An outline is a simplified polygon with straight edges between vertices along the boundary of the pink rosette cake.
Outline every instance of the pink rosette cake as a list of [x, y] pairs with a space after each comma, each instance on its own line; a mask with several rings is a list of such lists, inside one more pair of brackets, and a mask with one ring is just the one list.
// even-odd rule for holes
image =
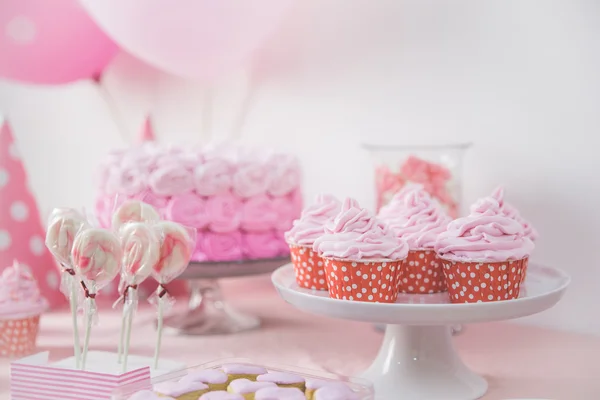
[[534, 246], [533, 242], [525, 235], [522, 225], [504, 214], [496, 198], [488, 197], [480, 200], [471, 207], [471, 212], [469, 216], [455, 220], [449, 224], [446, 231], [439, 235], [435, 245], [435, 249], [443, 264], [451, 301], [457, 303], [465, 303], [498, 301], [518, 298], [519, 294], [524, 265]]
[[[198, 241], [193, 261], [223, 261], [259, 258], [289, 254], [289, 249], [280, 245], [284, 239], [283, 232], [291, 228], [293, 222], [300, 214], [302, 207], [300, 166], [296, 157], [288, 154], [263, 152], [234, 145], [221, 145], [197, 149], [166, 146], [155, 143], [145, 143], [140, 146], [110, 153], [97, 174], [99, 195], [96, 201], [96, 217], [103, 227], [110, 227], [111, 216], [117, 206], [129, 199], [140, 200], [153, 206], [163, 218], [175, 221], [197, 229]], [[238, 245], [237, 250], [229, 247], [234, 242]], [[247, 240], [235, 240], [241, 237]]]
[[18, 357], [32, 353], [36, 346], [36, 341], [38, 333], [40, 316], [48, 307], [48, 303], [41, 295], [36, 281], [29, 271], [15, 261], [12, 266], [5, 268], [0, 277], [0, 357]]
[[[539, 236], [537, 231], [528, 221], [523, 218], [515, 207], [508, 203], [504, 201], [504, 187], [499, 187], [492, 193], [492, 197], [498, 201], [503, 214], [513, 219], [523, 226], [524, 231], [524, 235], [528, 237], [532, 242], [535, 242]], [[525, 280], [527, 271], [529, 257], [525, 261], [523, 268], [522, 282]]]
[[399, 291], [405, 293], [434, 293], [446, 291], [446, 287], [442, 264], [434, 250], [434, 245], [439, 234], [445, 231], [450, 219], [422, 187], [415, 187], [411, 190], [397, 193], [390, 202], [380, 210], [378, 215], [381, 220], [385, 221], [393, 232], [408, 243], [410, 250], [406, 261], [401, 269], [399, 280]]
[[325, 270], [330, 296], [337, 299], [356, 301], [391, 303], [396, 301], [398, 293], [400, 270], [408, 254], [409, 248], [407, 243], [402, 239], [398, 237], [381, 221], [365, 209], [360, 207], [356, 200], [346, 199], [343, 204], [341, 210], [336, 217], [325, 225], [325, 233], [314, 241], [313, 248], [324, 260]]
[[324, 263], [317, 252], [313, 251], [313, 245], [315, 240], [324, 234], [324, 230], [325, 224], [331, 220], [338, 214], [341, 209], [341, 202], [333, 196], [322, 194], [317, 197], [314, 204], [307, 207], [301, 214], [300, 218], [293, 222], [293, 227], [284, 235], [289, 246], [297, 284], [301, 287], [318, 290], [328, 290], [327, 281], [325, 277]]

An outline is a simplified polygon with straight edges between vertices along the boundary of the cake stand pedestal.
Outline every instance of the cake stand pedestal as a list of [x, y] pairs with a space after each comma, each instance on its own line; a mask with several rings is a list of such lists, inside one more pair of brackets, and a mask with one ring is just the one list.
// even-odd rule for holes
[[446, 293], [426, 295], [415, 295], [401, 294], [395, 304], [356, 302], [328, 298], [328, 293], [299, 288], [295, 282], [293, 267], [289, 263], [273, 273], [272, 280], [282, 298], [299, 309], [316, 314], [332, 317], [374, 323], [387, 324], [383, 344], [373, 363], [362, 376], [374, 383], [376, 400], [400, 399], [413, 400], [477, 400], [486, 393], [488, 385], [485, 379], [473, 372], [462, 362], [453, 345], [450, 326], [456, 324], [496, 321], [528, 316], [543, 311], [553, 306], [560, 300], [570, 281], [568, 275], [557, 269], [530, 264], [527, 279], [522, 288], [520, 299], [498, 302], [463, 304], [450, 304]]
[[164, 331], [171, 334], [204, 335], [231, 334], [257, 328], [261, 325], [259, 318], [239, 312], [229, 306], [223, 296], [218, 280], [222, 278], [243, 277], [271, 273], [283, 263], [290, 260], [286, 257], [281, 258], [223, 262], [191, 262], [187, 269], [179, 278], [190, 280], [191, 292], [188, 307], [183, 313], [169, 316], [164, 320]]

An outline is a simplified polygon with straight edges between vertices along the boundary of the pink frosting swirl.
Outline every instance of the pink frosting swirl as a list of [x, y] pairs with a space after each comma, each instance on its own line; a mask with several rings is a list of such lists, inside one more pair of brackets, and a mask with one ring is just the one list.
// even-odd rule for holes
[[166, 209], [169, 202], [169, 197], [159, 195], [148, 189], [146, 189], [132, 197], [137, 200], [150, 205], [163, 217], [166, 215]]
[[178, 222], [184, 225], [196, 228], [201, 229], [207, 226], [210, 218], [206, 211], [206, 207], [205, 200], [201, 197], [193, 193], [190, 193], [177, 196], [173, 196], [169, 202], [165, 212], [167, 219]]
[[416, 188], [400, 196], [395, 196], [390, 203], [381, 209], [378, 216], [387, 223], [396, 235], [407, 241], [411, 250], [424, 249], [433, 248], [439, 234], [445, 231], [447, 226], [451, 219], [443, 213], [427, 192], [421, 188]]
[[271, 199], [272, 208], [276, 215], [274, 226], [277, 230], [282, 231], [286, 231], [291, 229], [293, 225], [294, 220], [299, 217], [299, 212], [296, 207], [291, 201], [289, 196], [284, 197], [278, 197]]
[[233, 165], [228, 161], [222, 158], [213, 157], [196, 166], [194, 173], [194, 179], [195, 189], [198, 194], [205, 196], [210, 196], [224, 193], [230, 190], [232, 183], [232, 177], [234, 170]]
[[471, 215], [455, 220], [449, 224], [446, 231], [440, 234], [435, 245], [435, 250], [442, 258], [457, 261], [498, 262], [512, 260], [519, 260], [528, 256], [534, 248], [533, 242], [525, 236], [521, 224], [504, 215], [497, 200], [491, 197], [487, 197], [480, 200], [471, 207]]
[[206, 213], [210, 216], [209, 229], [215, 232], [222, 233], [231, 232], [237, 230], [239, 227], [241, 222], [242, 208], [242, 202], [235, 196], [230, 193], [224, 193], [226, 194], [217, 195], [210, 197], [206, 200]]
[[189, 192], [194, 188], [193, 176], [192, 172], [183, 165], [175, 163], [171, 163], [159, 167], [150, 174], [149, 180], [149, 184], [151, 188], [156, 194], [164, 196], [171, 196], [184, 194]]
[[5, 268], [0, 277], [0, 316], [34, 315], [42, 313], [47, 307], [47, 301], [41, 296], [39, 288], [36, 281], [31, 272], [15, 260], [12, 266]]
[[242, 233], [235, 231], [237, 232], [225, 233], [202, 232], [198, 236], [196, 249], [200, 251], [205, 256], [204, 259], [215, 261], [223, 261], [238, 260], [242, 258]]
[[340, 213], [332, 220], [326, 223], [324, 234], [314, 241], [313, 249], [323, 256], [336, 258], [356, 260], [367, 260], [378, 259], [401, 260], [407, 257], [409, 249], [408, 245], [403, 239], [396, 237], [392, 231], [381, 221], [372, 215], [366, 209], [362, 208], [355, 199], [346, 199], [343, 204]]
[[241, 163], [233, 176], [233, 189], [234, 193], [243, 198], [255, 196], [266, 192], [270, 183], [270, 176], [268, 167], [265, 163], [253, 160]]
[[115, 168], [111, 170], [111, 174], [107, 179], [105, 189], [106, 193], [111, 194], [118, 193], [132, 196], [142, 191], [147, 186], [146, 175], [140, 168], [133, 168], [123, 167], [121, 168]]
[[265, 195], [258, 195], [247, 199], [243, 203], [242, 210], [241, 227], [247, 231], [265, 231], [273, 228], [277, 220], [277, 214], [269, 196]]
[[504, 187], [499, 187], [492, 193], [492, 197], [498, 201], [503, 214], [513, 219], [522, 225], [524, 231], [524, 235], [528, 237], [531, 241], [536, 241], [539, 236], [537, 231], [528, 221], [523, 218], [515, 207], [508, 203], [504, 201]]
[[243, 252], [246, 257], [250, 259], [255, 259], [270, 258], [278, 256], [281, 252], [280, 243], [274, 232], [265, 232], [263, 233], [247, 233], [243, 234], [242, 238]]
[[296, 157], [286, 154], [277, 154], [270, 157], [267, 164], [271, 173], [271, 177], [269, 184], [268, 192], [274, 196], [285, 196], [300, 185], [301, 176], [299, 163]]
[[312, 246], [315, 240], [324, 234], [324, 230], [325, 224], [337, 216], [341, 209], [341, 203], [338, 199], [331, 195], [325, 194], [317, 195], [315, 202], [302, 211], [300, 218], [293, 222], [293, 226], [285, 235], [286, 240], [293, 244]]

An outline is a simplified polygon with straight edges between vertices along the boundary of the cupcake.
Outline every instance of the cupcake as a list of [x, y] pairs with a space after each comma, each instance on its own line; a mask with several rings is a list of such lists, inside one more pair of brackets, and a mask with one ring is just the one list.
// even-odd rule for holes
[[236, 379], [229, 384], [227, 391], [230, 393], [241, 395], [244, 399], [249, 400], [254, 400], [256, 392], [261, 389], [271, 387], [277, 387], [274, 383], [270, 382], [263, 382], [251, 381], [247, 379]]
[[[524, 235], [530, 239], [534, 244], [538, 237], [538, 234], [535, 228], [526, 220], [522, 217], [515, 207], [508, 203], [504, 201], [504, 187], [499, 187], [492, 193], [492, 197], [498, 201], [503, 214], [513, 219], [522, 225], [524, 231]], [[524, 268], [522, 276], [522, 282], [525, 281], [529, 257], [525, 261], [523, 268]]]
[[18, 357], [30, 354], [35, 350], [39, 327], [40, 316], [48, 307], [48, 303], [41, 295], [36, 280], [28, 270], [15, 261], [12, 266], [5, 268], [0, 277], [0, 339], [0, 357]]
[[324, 234], [324, 225], [339, 213], [342, 204], [334, 197], [330, 195], [319, 195], [316, 199], [315, 203], [303, 210], [300, 218], [294, 221], [292, 229], [284, 234], [290, 248], [292, 261], [298, 286], [305, 288], [319, 290], [327, 290], [328, 288], [324, 273], [323, 262], [317, 253], [313, 251], [313, 245], [315, 240]]
[[259, 382], [270, 382], [274, 383], [280, 387], [289, 388], [296, 388], [303, 391], [305, 390], [305, 379], [298, 375], [290, 373], [280, 372], [269, 372], [269, 373], [258, 376], [256, 380]]
[[306, 400], [305, 394], [301, 390], [297, 388], [283, 387], [270, 387], [268, 388], [259, 389], [255, 394], [254, 400]]
[[330, 296], [336, 299], [355, 301], [391, 303], [396, 301], [398, 293], [398, 282], [399, 272], [408, 254], [408, 245], [403, 239], [399, 238], [382, 222], [365, 209], [360, 207], [356, 200], [346, 199], [343, 204], [341, 210], [336, 217], [325, 225], [324, 234], [314, 241], [313, 249], [323, 258]]
[[209, 386], [209, 390], [213, 391], [226, 390], [228, 383], [228, 375], [221, 371], [217, 369], [206, 369], [200, 370], [190, 371], [185, 377], [181, 378], [180, 382], [200, 382]]
[[468, 303], [498, 301], [518, 298], [525, 263], [534, 246], [533, 242], [525, 236], [523, 226], [503, 213], [497, 200], [488, 196], [473, 205], [469, 216], [455, 220], [449, 224], [446, 231], [439, 235], [434, 248], [442, 261], [451, 302], [457, 303]]
[[197, 400], [200, 396], [209, 391], [208, 385], [201, 382], [195, 382], [191, 381], [185, 382], [178, 381], [180, 382], [166, 381], [168, 382], [157, 383], [153, 388], [156, 393], [162, 396], [175, 398], [177, 400]]
[[387, 223], [391, 230], [399, 237], [405, 240], [410, 248], [406, 261], [401, 269], [399, 280], [399, 291], [403, 293], [421, 294], [442, 292], [446, 291], [445, 279], [442, 265], [434, 249], [435, 242], [439, 234], [445, 231], [447, 226], [451, 219], [438, 207], [427, 192], [422, 187], [418, 187], [409, 192], [400, 192], [384, 207], [380, 211], [378, 215], [380, 219]]
[[268, 372], [265, 368], [258, 366], [243, 364], [226, 364], [221, 367], [221, 369], [224, 373], [228, 375], [228, 384], [233, 381], [239, 379], [244, 379], [248, 380], [255, 381], [258, 375], [266, 374]]

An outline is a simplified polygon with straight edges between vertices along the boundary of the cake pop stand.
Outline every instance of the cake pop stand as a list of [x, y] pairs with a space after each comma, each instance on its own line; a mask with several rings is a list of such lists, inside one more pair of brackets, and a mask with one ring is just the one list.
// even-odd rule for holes
[[231, 334], [257, 328], [260, 324], [260, 319], [237, 311], [227, 304], [223, 296], [218, 280], [224, 278], [252, 276], [270, 273], [289, 260], [288, 256], [279, 258], [221, 262], [192, 262], [179, 278], [190, 281], [191, 293], [187, 309], [182, 313], [177, 313], [166, 318], [164, 322], [164, 331], [171, 334], [202, 335]]
[[505, 301], [467, 304], [450, 304], [446, 293], [426, 295], [412, 295], [402, 294], [395, 304], [356, 302], [328, 298], [328, 293], [299, 288], [296, 284], [292, 265], [288, 264], [275, 271], [272, 276], [272, 281], [283, 299], [301, 310], [330, 317], [375, 323], [387, 324], [383, 343], [374, 361], [363, 376], [374, 383], [376, 400], [402, 399], [415, 400], [476, 400], [486, 393], [488, 385], [485, 379], [471, 371], [461, 360], [454, 348], [451, 338], [450, 325], [455, 324], [505, 320], [536, 314], [553, 306], [560, 300], [570, 281], [569, 276], [557, 269], [530, 264], [526, 281], [522, 287], [519, 299]]

